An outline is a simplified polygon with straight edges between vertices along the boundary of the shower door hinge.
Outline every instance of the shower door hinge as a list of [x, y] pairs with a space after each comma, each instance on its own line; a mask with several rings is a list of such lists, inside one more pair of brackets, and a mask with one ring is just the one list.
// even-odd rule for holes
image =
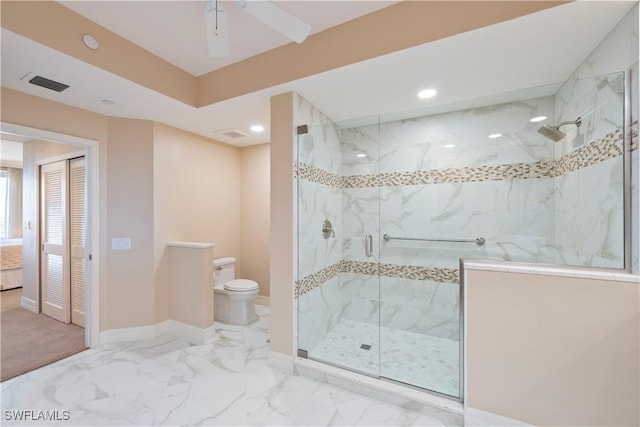
[[301, 125], [297, 127], [297, 133], [298, 135], [307, 134], [308, 132], [308, 125]]
[[298, 349], [297, 353], [298, 357], [305, 358], [305, 359], [308, 358], [308, 354], [307, 350]]

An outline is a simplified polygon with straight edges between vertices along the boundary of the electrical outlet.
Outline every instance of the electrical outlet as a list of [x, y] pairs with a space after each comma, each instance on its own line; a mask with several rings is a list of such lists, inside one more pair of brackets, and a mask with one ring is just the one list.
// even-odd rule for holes
[[131, 238], [112, 238], [112, 250], [130, 250], [131, 248]]

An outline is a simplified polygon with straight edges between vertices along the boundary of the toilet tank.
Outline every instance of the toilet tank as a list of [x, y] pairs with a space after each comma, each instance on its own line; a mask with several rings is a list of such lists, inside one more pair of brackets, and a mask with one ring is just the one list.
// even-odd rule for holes
[[235, 279], [235, 265], [236, 259], [231, 257], [226, 257], [213, 260], [214, 268], [214, 286], [223, 285], [230, 281]]

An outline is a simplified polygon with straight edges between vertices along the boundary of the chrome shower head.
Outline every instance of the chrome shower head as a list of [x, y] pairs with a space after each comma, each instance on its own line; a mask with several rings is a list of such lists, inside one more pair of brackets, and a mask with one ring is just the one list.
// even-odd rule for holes
[[545, 124], [536, 131], [545, 137], [552, 140], [552, 141], [557, 142], [563, 139], [567, 135], [556, 127], [547, 124]]
[[537, 130], [537, 132], [549, 139], [555, 142], [561, 141], [567, 134], [559, 130], [561, 126], [569, 124], [573, 124], [580, 128], [581, 122], [581, 117], [579, 117], [574, 121], [566, 121], [559, 124], [555, 126], [548, 125], [544, 125]]

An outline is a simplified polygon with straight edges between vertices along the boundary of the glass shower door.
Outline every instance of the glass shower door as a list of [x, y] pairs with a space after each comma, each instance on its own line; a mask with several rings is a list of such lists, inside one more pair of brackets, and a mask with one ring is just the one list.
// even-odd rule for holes
[[424, 185], [405, 185], [401, 182], [406, 174], [420, 173], [429, 158], [420, 147], [397, 138], [398, 132], [394, 125], [380, 124], [377, 118], [359, 121], [357, 127], [327, 123], [309, 126], [298, 135], [298, 281], [296, 288], [298, 307], [298, 346], [302, 356], [379, 378], [400, 382], [453, 397], [460, 397], [459, 292], [457, 264], [461, 254], [458, 247], [445, 244], [425, 247], [425, 242], [400, 239], [423, 237], [431, 235], [431, 217], [443, 187]]
[[[466, 232], [464, 224], [454, 220], [459, 211], [455, 203], [458, 187], [440, 178], [434, 179], [429, 175], [431, 170], [441, 168], [436, 162], [446, 160], [447, 150], [438, 151], [446, 143], [434, 142], [443, 133], [441, 128], [418, 119], [388, 122], [380, 124], [380, 266], [380, 377], [457, 398], [461, 397], [460, 290], [458, 275], [459, 260], [467, 243], [455, 243], [444, 241], [429, 241], [434, 238], [449, 239], [463, 239]], [[451, 224], [457, 224], [451, 229], [445, 229]]]
[[365, 188], [352, 188], [348, 178], [356, 171], [372, 171], [375, 177], [377, 166], [377, 137], [365, 147], [355, 151], [343, 143], [343, 130], [329, 121], [299, 129], [297, 174], [298, 206], [298, 280], [296, 284], [296, 295], [298, 307], [298, 348], [301, 356], [378, 377], [380, 370], [378, 243], [379, 239], [378, 214], [378, 187], [375, 182]]

